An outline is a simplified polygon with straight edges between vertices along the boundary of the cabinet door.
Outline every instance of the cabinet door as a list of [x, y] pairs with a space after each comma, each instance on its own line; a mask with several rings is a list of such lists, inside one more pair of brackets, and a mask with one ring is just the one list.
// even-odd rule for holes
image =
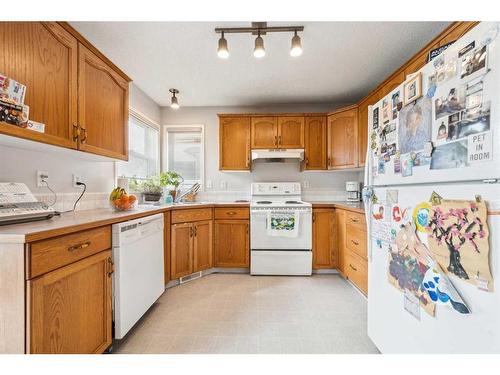
[[327, 141], [327, 135], [326, 116], [320, 116], [316, 117], [305, 117], [305, 170], [323, 170], [327, 168], [327, 149], [326, 145]]
[[338, 169], [353, 168], [357, 166], [357, 130], [358, 124], [357, 120], [358, 116], [357, 111], [359, 110], [355, 107], [345, 111], [339, 112], [328, 116], [328, 169]]
[[193, 250], [194, 252], [194, 272], [205, 270], [213, 267], [213, 239], [212, 232], [213, 234], [212, 220], [203, 221], [197, 222], [193, 224], [194, 230]]
[[367, 97], [359, 104], [358, 109], [358, 166], [365, 166], [366, 153], [368, 145], [368, 138], [371, 133], [369, 128], [368, 115], [369, 114], [368, 107], [374, 104], [382, 98], [381, 90], [379, 90]]
[[112, 281], [112, 274], [111, 251], [107, 250], [31, 280], [27, 282], [28, 288], [28, 308], [29, 334], [27, 348], [30, 353], [79, 353], [83, 354], [102, 353], [112, 343], [112, 295], [111, 291]]
[[77, 68], [78, 44], [75, 38], [55, 22], [0, 22], [0, 29], [1, 50], [0, 55], [0, 72], [26, 86], [25, 104], [30, 107], [29, 119], [46, 124], [44, 134], [4, 123], [0, 123], [0, 133], [6, 134], [69, 148], [76, 148], [77, 143], [74, 137], [73, 125], [77, 123]]
[[166, 285], [171, 279], [171, 214], [169, 210], [164, 213], [164, 279]]
[[219, 170], [250, 170], [250, 117], [224, 117], [220, 119], [219, 128]]
[[346, 273], [346, 259], [345, 261], [346, 253], [346, 210], [337, 209], [335, 210], [336, 222], [337, 245], [338, 253], [338, 269], [341, 274], [345, 277]]
[[226, 267], [245, 268], [249, 267], [249, 220], [215, 220], [215, 267]]
[[303, 116], [297, 117], [284, 116], [280, 116], [278, 119], [278, 147], [283, 149], [296, 148], [300, 149], [304, 148], [304, 125], [305, 121]]
[[313, 269], [328, 268], [333, 268], [337, 266], [336, 236], [335, 213], [334, 209], [327, 208], [323, 209], [313, 209]]
[[81, 131], [79, 148], [84, 151], [128, 161], [128, 82], [91, 51], [80, 44], [79, 49], [78, 92], [78, 121]]
[[194, 229], [192, 223], [184, 223], [180, 224], [175, 224], [171, 226], [171, 279], [177, 279], [193, 272], [193, 241]]
[[278, 147], [278, 135], [277, 118], [273, 116], [269, 117], [251, 117], [251, 149], [269, 149]]

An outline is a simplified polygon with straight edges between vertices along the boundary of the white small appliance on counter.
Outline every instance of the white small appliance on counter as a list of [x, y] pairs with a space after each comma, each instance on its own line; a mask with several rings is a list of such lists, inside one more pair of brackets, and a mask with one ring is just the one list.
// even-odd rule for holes
[[114, 339], [122, 339], [134, 325], [164, 292], [165, 288], [164, 276], [163, 213], [115, 224], [112, 226], [113, 240], [113, 256], [115, 267], [113, 287], [113, 305]]
[[347, 181], [346, 184], [347, 201], [357, 202], [361, 201], [361, 191], [362, 191], [361, 187], [361, 183], [356, 181]]
[[[252, 183], [251, 188], [250, 220], [251, 228], [250, 242], [251, 254], [250, 271], [251, 275], [312, 275], [312, 204], [301, 201], [301, 188], [300, 183]], [[293, 218], [294, 224], [280, 233], [280, 228], [273, 227], [271, 221], [277, 222], [275, 218]], [[284, 224], [290, 224], [292, 219]]]

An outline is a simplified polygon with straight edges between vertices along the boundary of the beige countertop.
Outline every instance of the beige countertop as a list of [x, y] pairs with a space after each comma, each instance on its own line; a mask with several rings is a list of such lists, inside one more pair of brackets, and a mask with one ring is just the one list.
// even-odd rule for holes
[[[209, 207], [232, 207], [237, 206], [248, 207], [250, 202], [193, 202], [195, 203], [148, 205], [141, 205], [130, 211], [124, 212], [116, 212], [110, 208], [104, 209], [85, 210], [68, 213], [53, 217], [52, 219], [19, 224], [0, 226], [0, 243], [26, 243], [83, 230], [134, 219], [172, 210]], [[325, 207], [330, 207], [343, 209], [357, 212], [364, 213], [363, 202], [329, 201], [308, 201], [318, 208]]]
[[197, 202], [193, 203], [152, 205], [141, 205], [130, 211], [122, 212], [117, 212], [110, 208], [102, 209], [85, 210], [68, 213], [64, 213], [47, 220], [37, 221], [25, 223], [0, 226], [0, 243], [25, 243], [96, 227], [125, 221], [147, 216], [172, 210], [182, 209], [210, 207], [232, 207], [237, 206], [248, 207], [250, 202]]

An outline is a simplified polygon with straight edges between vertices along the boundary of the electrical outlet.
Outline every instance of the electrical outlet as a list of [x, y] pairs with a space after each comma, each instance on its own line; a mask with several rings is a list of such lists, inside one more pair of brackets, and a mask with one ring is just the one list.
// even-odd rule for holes
[[227, 181], [222, 181], [221, 180], [220, 185], [221, 190], [227, 190]]
[[304, 180], [303, 183], [303, 188], [305, 189], [310, 188], [310, 184], [308, 180]]
[[37, 187], [44, 187], [47, 185], [42, 181], [47, 181], [49, 177], [49, 176], [48, 172], [42, 171], [37, 170], [36, 174], [37, 178]]
[[76, 184], [79, 182], [82, 182], [82, 177], [80, 176], [81, 175], [73, 174], [73, 187], [80, 187]]
[[213, 188], [213, 184], [212, 180], [207, 180], [206, 184], [206, 188], [208, 189], [212, 189]]

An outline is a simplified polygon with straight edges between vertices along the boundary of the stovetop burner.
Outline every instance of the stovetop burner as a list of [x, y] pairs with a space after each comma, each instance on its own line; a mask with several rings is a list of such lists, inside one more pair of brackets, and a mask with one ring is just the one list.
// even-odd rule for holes
[[285, 201], [285, 204], [303, 204], [302, 202], [298, 201]]
[[269, 201], [258, 201], [255, 203], [260, 204], [270, 204], [273, 202]]

